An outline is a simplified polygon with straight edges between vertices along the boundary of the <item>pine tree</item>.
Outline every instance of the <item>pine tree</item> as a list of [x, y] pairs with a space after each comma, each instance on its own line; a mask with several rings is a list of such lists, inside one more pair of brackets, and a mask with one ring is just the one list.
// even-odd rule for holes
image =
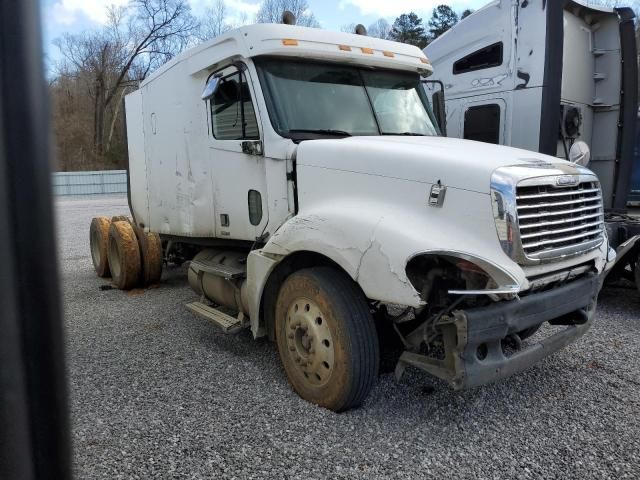
[[434, 40], [454, 26], [458, 21], [458, 15], [447, 5], [438, 5], [433, 11], [432, 16], [428, 23], [431, 40]]
[[389, 38], [392, 40], [417, 46], [420, 48], [424, 48], [427, 43], [427, 39], [424, 27], [422, 23], [422, 19], [413, 12], [407, 14], [403, 14], [396, 18], [389, 34]]
[[474, 10], [470, 9], [466, 9], [461, 13], [460, 20], [464, 19], [473, 13], [474, 13]]

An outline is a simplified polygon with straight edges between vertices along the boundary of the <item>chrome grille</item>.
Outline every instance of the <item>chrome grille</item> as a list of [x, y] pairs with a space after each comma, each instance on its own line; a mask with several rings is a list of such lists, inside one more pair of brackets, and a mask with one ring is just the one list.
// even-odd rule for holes
[[558, 186], [551, 184], [518, 185], [516, 189], [516, 201], [519, 236], [522, 250], [526, 257], [532, 259], [549, 259], [594, 248], [603, 241], [603, 209], [601, 192], [598, 182], [594, 181], [583, 181], [573, 186]]

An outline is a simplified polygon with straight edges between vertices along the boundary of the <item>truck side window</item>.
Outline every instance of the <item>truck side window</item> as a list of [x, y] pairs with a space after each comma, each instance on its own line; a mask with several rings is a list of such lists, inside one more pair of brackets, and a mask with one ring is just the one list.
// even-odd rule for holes
[[215, 138], [219, 140], [230, 140], [259, 139], [259, 133], [256, 118], [246, 77], [242, 72], [237, 71], [221, 79], [219, 87], [210, 102], [210, 108], [212, 131]]
[[453, 74], [458, 74], [499, 66], [503, 63], [503, 43], [499, 42], [486, 47], [485, 47], [470, 54], [455, 62], [453, 66]]
[[468, 108], [465, 113], [464, 122], [464, 139], [474, 140], [488, 143], [499, 144], [500, 124], [500, 106], [497, 104], [486, 104], [488, 105], [473, 106]]

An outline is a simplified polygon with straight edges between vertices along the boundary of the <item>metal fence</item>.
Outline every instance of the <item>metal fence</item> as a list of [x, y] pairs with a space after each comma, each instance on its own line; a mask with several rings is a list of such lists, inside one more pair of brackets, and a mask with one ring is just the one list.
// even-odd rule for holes
[[109, 171], [58, 172], [53, 174], [53, 189], [55, 195], [83, 195], [102, 194], [123, 193], [127, 193], [127, 179], [126, 170], [111, 170]]

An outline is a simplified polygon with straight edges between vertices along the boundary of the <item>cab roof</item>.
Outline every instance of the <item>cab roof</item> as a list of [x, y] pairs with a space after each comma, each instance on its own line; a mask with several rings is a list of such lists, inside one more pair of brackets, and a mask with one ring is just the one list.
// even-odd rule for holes
[[230, 61], [266, 55], [287, 56], [318, 60], [337, 61], [357, 65], [378, 67], [418, 72], [424, 75], [433, 73], [433, 68], [423, 52], [416, 46], [361, 35], [283, 24], [255, 24], [234, 29], [220, 36], [189, 49], [167, 63], [142, 82], [141, 86], [148, 84], [168, 70], [179, 66], [186, 69], [185, 74], [192, 75], [202, 72], [214, 70]]

